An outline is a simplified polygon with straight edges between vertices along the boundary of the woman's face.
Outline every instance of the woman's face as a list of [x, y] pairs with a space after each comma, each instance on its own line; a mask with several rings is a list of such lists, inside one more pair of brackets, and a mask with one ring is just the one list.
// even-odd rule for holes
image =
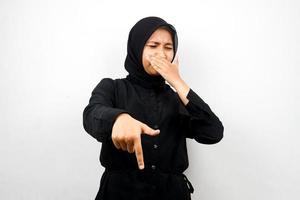
[[144, 47], [142, 56], [142, 60], [144, 68], [147, 73], [151, 75], [159, 75], [159, 73], [152, 67], [150, 62], [149, 60], [149, 56], [152, 56], [157, 55], [166, 58], [170, 63], [172, 59], [174, 54], [173, 47], [172, 36], [170, 32], [162, 28], [158, 28], [150, 37], [147, 41]]

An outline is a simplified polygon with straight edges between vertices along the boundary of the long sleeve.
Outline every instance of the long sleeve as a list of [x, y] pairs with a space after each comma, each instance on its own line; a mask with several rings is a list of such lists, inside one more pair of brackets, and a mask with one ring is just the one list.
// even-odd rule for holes
[[217, 143], [223, 138], [223, 134], [224, 128], [221, 121], [219, 119], [211, 110], [209, 106], [190, 88], [190, 89], [187, 95], [189, 102], [185, 105], [181, 102], [179, 111], [184, 123], [186, 133], [186, 137], [193, 139], [200, 143], [207, 144], [212, 144]]
[[118, 115], [122, 113], [129, 113], [125, 110], [114, 107], [115, 103], [114, 82], [111, 78], [103, 78], [100, 82], [94, 89], [90, 98], [89, 103], [85, 108], [83, 112], [83, 124], [85, 131], [100, 142], [104, 142], [111, 138], [111, 134], [113, 125]]

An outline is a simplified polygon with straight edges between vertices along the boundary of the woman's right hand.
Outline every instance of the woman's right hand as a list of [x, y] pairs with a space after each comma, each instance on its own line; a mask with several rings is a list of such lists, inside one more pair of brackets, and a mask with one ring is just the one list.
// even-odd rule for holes
[[146, 134], [151, 136], [155, 136], [159, 134], [160, 130], [159, 129], [155, 130], [151, 128], [147, 125], [135, 119], [128, 114], [126, 113], [121, 113], [116, 119], [113, 126], [112, 131], [112, 140], [114, 144], [114, 145], [117, 149], [121, 149], [130, 153], [136, 152], [135, 153], [139, 168], [142, 169], [144, 168], [144, 163], [142, 146], [141, 141], [141, 134]]

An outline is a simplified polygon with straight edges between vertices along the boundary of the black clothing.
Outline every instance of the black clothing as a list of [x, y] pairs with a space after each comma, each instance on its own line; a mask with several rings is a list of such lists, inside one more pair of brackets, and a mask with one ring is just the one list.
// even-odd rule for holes
[[[114, 79], [106, 78], [101, 80], [92, 93], [89, 104], [84, 110], [83, 119], [85, 130], [95, 138], [102, 143], [100, 159], [101, 163], [107, 170], [103, 175], [97, 199], [103, 199], [108, 200], [115, 199], [122, 200], [130, 199], [143, 200], [153, 198], [151, 195], [160, 195], [162, 200], [169, 199], [188, 199], [189, 195], [189, 188], [182, 176], [174, 175], [183, 173], [188, 166], [188, 158], [186, 146], [186, 138], [194, 138], [198, 143], [211, 144], [219, 142], [223, 136], [223, 125], [210, 109], [208, 105], [190, 88], [187, 98], [190, 100], [186, 106], [182, 103], [177, 94], [166, 84], [163, 90], [146, 89], [126, 79]], [[114, 121], [118, 115], [123, 112], [129, 113], [134, 118], [142, 122], [155, 129], [160, 128], [160, 134], [156, 136], [141, 135], [145, 166], [144, 173], [139, 171], [135, 155], [116, 148], [113, 144], [111, 138], [111, 132]], [[145, 195], [143, 198], [137, 195]], [[132, 194], [133, 198], [129, 198]]]
[[[129, 75], [125, 78], [117, 79], [103, 78], [94, 89], [88, 105], [85, 108], [83, 114], [83, 126], [87, 133], [102, 143], [100, 158], [101, 165], [105, 167], [105, 171], [102, 175], [100, 186], [96, 199], [115, 200], [142, 200], [153, 199], [160, 200], [175, 199], [181, 200], [190, 199], [190, 195], [193, 191], [193, 187], [183, 173], [188, 168], [188, 158], [186, 144], [186, 138], [195, 139], [197, 142], [205, 144], [213, 144], [218, 142], [222, 139], [224, 127], [218, 117], [213, 113], [208, 105], [191, 89], [189, 91], [187, 95], [189, 102], [185, 106], [176, 92], [168, 85], [149, 75], [143, 74], [138, 68], [142, 67], [140, 57], [136, 57], [136, 53], [132, 53], [138, 60], [132, 58], [132, 60], [127, 56], [125, 63], [128, 69]], [[128, 113], [134, 118], [146, 124], [154, 129], [160, 129], [160, 134], [153, 136], [141, 134], [141, 137], [145, 168], [140, 170], [134, 153], [129, 153], [115, 147], [111, 138], [112, 127], [117, 117], [120, 113]], [[157, 22], [162, 25], [160, 18], [149, 18]], [[146, 39], [152, 34], [146, 34]], [[142, 50], [140, 45], [139, 52]], [[158, 27], [156, 23], [154, 27]], [[153, 32], [153, 28], [149, 29]]]

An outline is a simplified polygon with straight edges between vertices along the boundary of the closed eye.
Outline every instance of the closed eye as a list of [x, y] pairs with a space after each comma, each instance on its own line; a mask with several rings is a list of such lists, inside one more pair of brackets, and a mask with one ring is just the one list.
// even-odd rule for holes
[[[147, 45], [152, 48], [154, 48], [158, 46], [152, 45]], [[174, 49], [171, 47], [165, 47], [168, 49]]]

